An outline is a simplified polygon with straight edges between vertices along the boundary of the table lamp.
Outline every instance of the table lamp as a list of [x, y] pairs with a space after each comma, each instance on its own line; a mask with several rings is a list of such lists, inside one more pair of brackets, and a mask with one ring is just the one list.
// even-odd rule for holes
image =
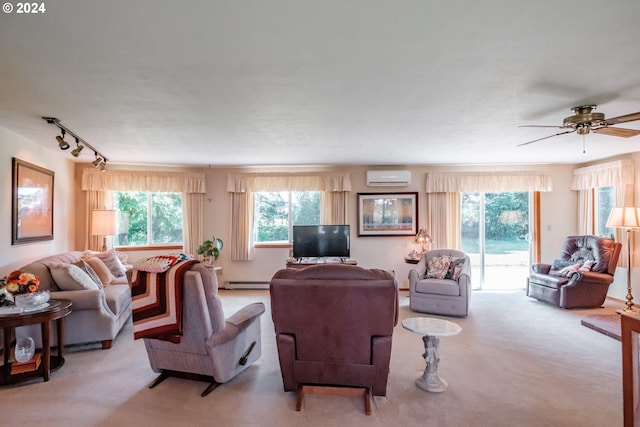
[[107, 250], [106, 240], [108, 236], [112, 236], [116, 234], [117, 216], [117, 210], [101, 209], [91, 210], [91, 234], [95, 236], [103, 236], [102, 252]]
[[425, 252], [432, 241], [431, 236], [427, 233], [425, 229], [420, 229], [417, 234], [415, 240], [415, 242], [421, 245], [422, 252]]
[[640, 229], [640, 208], [632, 207], [615, 207], [612, 210], [606, 224], [607, 227], [616, 228], [620, 228], [626, 231], [626, 243], [628, 259], [627, 270], [627, 291], [626, 302], [627, 308], [621, 311], [627, 313], [638, 314], [639, 312], [633, 308], [633, 300], [631, 282], [631, 257], [630, 234], [631, 231], [636, 231]]

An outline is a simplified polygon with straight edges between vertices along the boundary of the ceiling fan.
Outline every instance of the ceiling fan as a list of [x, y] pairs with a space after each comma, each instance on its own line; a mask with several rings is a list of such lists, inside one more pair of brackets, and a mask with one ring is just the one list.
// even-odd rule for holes
[[640, 112], [625, 115], [606, 119], [604, 113], [594, 112], [596, 105], [583, 105], [571, 108], [575, 115], [564, 118], [562, 126], [530, 125], [523, 125], [518, 127], [530, 127], [553, 128], [566, 129], [568, 130], [517, 145], [522, 146], [564, 134], [576, 132], [580, 135], [585, 135], [591, 132], [626, 138], [632, 137], [640, 134], [640, 130], [624, 128], [610, 127], [616, 124], [640, 120]]

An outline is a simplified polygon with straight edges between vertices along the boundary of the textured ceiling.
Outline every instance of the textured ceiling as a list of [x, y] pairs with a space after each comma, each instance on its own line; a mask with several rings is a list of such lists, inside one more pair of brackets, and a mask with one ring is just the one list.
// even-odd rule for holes
[[[602, 135], [564, 135], [519, 148], [520, 143], [556, 133], [558, 129], [518, 128], [524, 124], [560, 125], [573, 106], [594, 102], [608, 118], [640, 110], [640, 51], [637, 45], [640, 34], [640, 2], [636, 0], [443, 1], [439, 0], [393, 1], [372, 0], [168, 1], [58, 1], [47, 2], [44, 14], [0, 13], [0, 126], [56, 150], [56, 128], [39, 118], [52, 115], [108, 157], [110, 162], [179, 165], [365, 165], [579, 163], [640, 150], [640, 136], [626, 139]], [[77, 161], [91, 161], [93, 156], [85, 151]], [[639, 121], [621, 127], [640, 129]]]

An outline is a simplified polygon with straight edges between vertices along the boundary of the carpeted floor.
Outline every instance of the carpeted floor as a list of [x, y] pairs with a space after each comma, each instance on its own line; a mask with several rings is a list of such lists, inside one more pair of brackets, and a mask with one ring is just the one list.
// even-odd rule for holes
[[[67, 352], [67, 363], [45, 383], [39, 381], [0, 388], [2, 426], [30, 425], [65, 426], [72, 425], [95, 426], [340, 426], [611, 426], [622, 425], [621, 342], [580, 324], [585, 315], [614, 313], [615, 306], [608, 303], [603, 310], [564, 310], [527, 298], [523, 292], [501, 293], [475, 292], [472, 297], [471, 314], [466, 318], [448, 318], [463, 327], [460, 335], [441, 338], [440, 372], [450, 385], [444, 393], [427, 393], [413, 384], [424, 368], [423, 345], [419, 335], [408, 332], [398, 325], [395, 331], [387, 397], [375, 397], [371, 416], [364, 415], [362, 400], [358, 398], [323, 396], [307, 396], [301, 413], [295, 411], [295, 394], [283, 392], [269, 307], [262, 318], [263, 336], [263, 357], [242, 374], [204, 398], [199, 396], [206, 383], [170, 378], [154, 389], [146, 388], [156, 376], [149, 368], [143, 343], [132, 339], [132, 329], [130, 323], [121, 333], [110, 350], [101, 350], [98, 345], [71, 348]], [[268, 291], [221, 291], [226, 312], [230, 313], [247, 303], [260, 300], [268, 304]], [[407, 291], [401, 291], [401, 318], [430, 315], [410, 312]]]

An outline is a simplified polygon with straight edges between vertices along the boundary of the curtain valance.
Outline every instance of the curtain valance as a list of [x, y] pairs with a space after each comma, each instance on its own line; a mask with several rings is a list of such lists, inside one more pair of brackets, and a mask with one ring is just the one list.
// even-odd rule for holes
[[231, 174], [227, 175], [227, 191], [235, 193], [270, 191], [327, 191], [332, 192], [347, 191], [351, 191], [351, 183], [349, 173], [330, 173], [317, 172], [313, 173], [259, 173]]
[[495, 172], [457, 172], [427, 173], [426, 184], [426, 193], [473, 192], [497, 192], [520, 191], [552, 191], [552, 186], [551, 177], [537, 172], [525, 171], [520, 172], [516, 171], [506, 172], [497, 171]]
[[585, 190], [594, 188], [624, 185], [633, 185], [634, 181], [634, 162], [631, 160], [619, 160], [576, 169], [573, 170], [573, 177], [571, 186], [571, 190]]
[[82, 189], [92, 191], [139, 191], [162, 192], [206, 193], [206, 181], [204, 173], [190, 173], [168, 172], [112, 170], [104, 172], [90, 169], [84, 169], [82, 177]]

